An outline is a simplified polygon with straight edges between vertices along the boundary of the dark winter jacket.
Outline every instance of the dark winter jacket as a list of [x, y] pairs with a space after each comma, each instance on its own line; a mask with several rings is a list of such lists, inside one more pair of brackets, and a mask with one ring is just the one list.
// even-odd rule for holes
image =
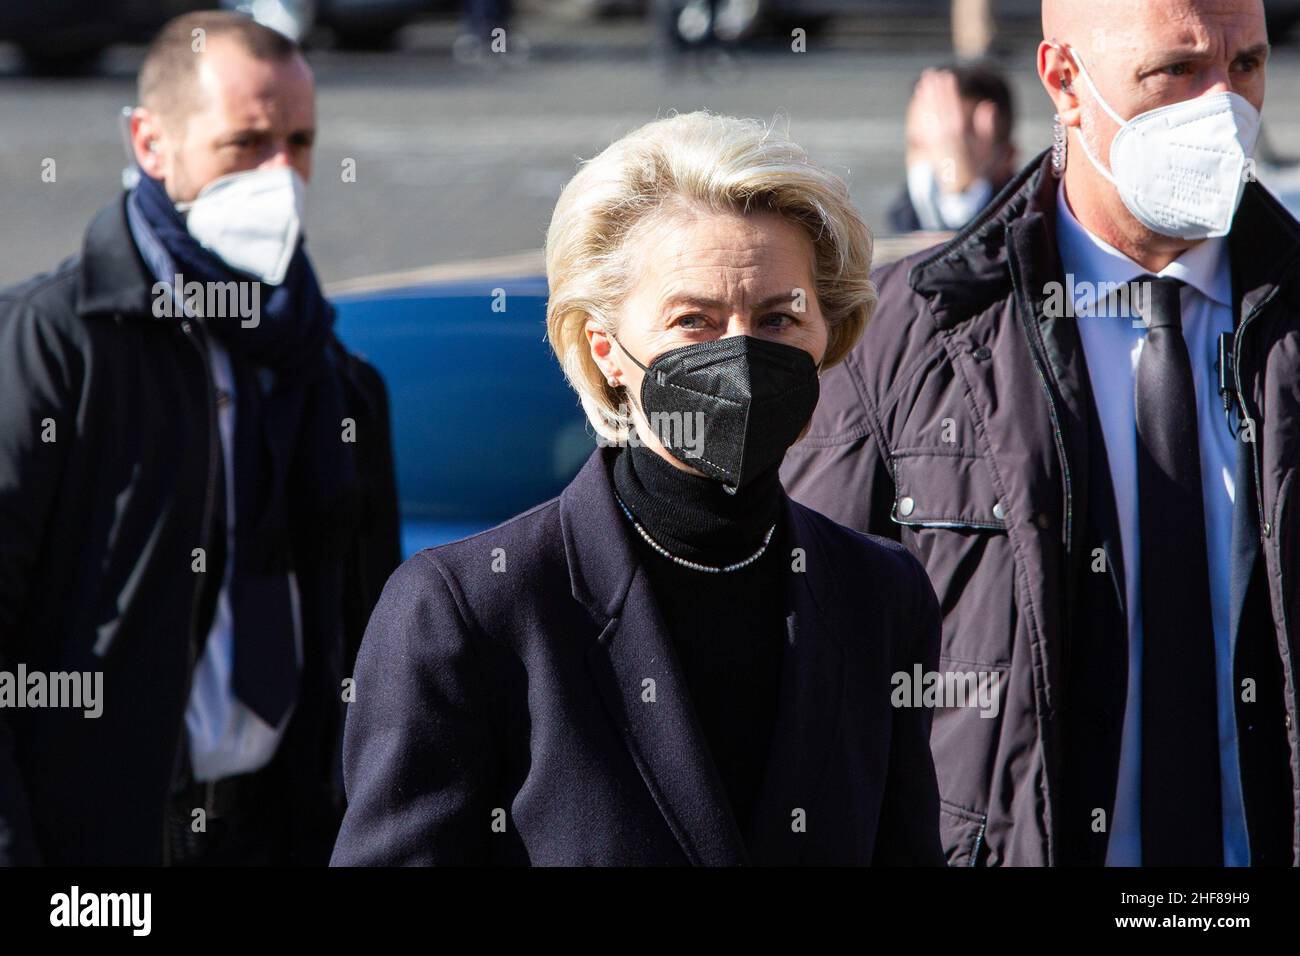
[[[1104, 860], [1107, 836], [1093, 827], [1098, 807], [1112, 815], [1127, 678], [1127, 647], [1122, 566], [1111, 490], [1075, 318], [1043, 308], [1051, 283], [1064, 281], [1055, 236], [1056, 182], [1045, 154], [1024, 170], [973, 223], [947, 243], [879, 270], [880, 308], [847, 362], [828, 373], [810, 434], [788, 454], [782, 474], [791, 496], [850, 527], [899, 539], [923, 561], [944, 611], [942, 665], [1000, 671], [1004, 698], [996, 721], [960, 708], [937, 713], [931, 739], [939, 779], [945, 847], [952, 865], [1094, 863]], [[1248, 185], [1229, 241], [1237, 327], [1227, 383], [1237, 396], [1254, 441], [1240, 441], [1232, 582], [1237, 682], [1254, 681], [1255, 700], [1238, 702], [1239, 747], [1253, 862], [1300, 862], [1300, 743], [1297, 738], [1297, 654], [1300, 636], [1300, 225], [1256, 182]]]
[[[153, 864], [165, 861], [164, 803], [178, 765], [191, 677], [206, 638], [199, 608], [205, 573], [195, 573], [195, 548], [207, 550], [214, 536], [213, 489], [221, 459], [215, 402], [202, 321], [155, 318], [152, 308], [154, 280], [140, 258], [119, 200], [99, 214], [87, 231], [82, 252], [53, 271], [0, 294], [0, 671], [103, 672], [103, 715], [92, 719], [75, 709], [0, 709], [0, 862]], [[382, 583], [399, 559], [386, 393], [380, 377], [334, 341], [328, 347], [356, 428], [354, 453], [362, 482], [355, 533], [333, 550], [319, 546], [319, 529], [295, 527], [293, 547], [302, 608], [303, 668], [297, 706], [273, 763], [294, 809], [293, 859], [324, 863], [341, 815], [341, 682]]]

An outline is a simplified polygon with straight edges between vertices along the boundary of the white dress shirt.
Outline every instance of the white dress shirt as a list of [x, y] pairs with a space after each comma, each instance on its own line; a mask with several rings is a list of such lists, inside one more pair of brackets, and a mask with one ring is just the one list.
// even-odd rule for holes
[[[1231, 531], [1236, 455], [1235, 440], [1228, 429], [1218, 392], [1218, 335], [1233, 331], [1231, 274], [1226, 239], [1206, 239], [1181, 255], [1158, 275], [1184, 281], [1181, 297], [1182, 329], [1191, 360], [1196, 398], [1215, 653], [1224, 861], [1230, 867], [1250, 864], [1238, 758], [1233, 661], [1233, 631], [1230, 615]], [[1107, 866], [1141, 865], [1141, 805], [1142, 623], [1135, 395], [1135, 373], [1147, 331], [1132, 315], [1116, 316], [1117, 309], [1096, 308], [1086, 286], [1075, 298], [1077, 322], [1105, 444], [1119, 522], [1127, 598], [1129, 665], [1127, 699], [1114, 813], [1110, 823]], [[1057, 196], [1057, 236], [1064, 272], [1079, 283], [1127, 283], [1148, 274], [1147, 270], [1082, 226], [1071, 212], [1062, 183]]]
[[[266, 765], [274, 755], [295, 707], [291, 706], [277, 727], [271, 727], [233, 695], [231, 684], [233, 665], [233, 624], [229, 592], [235, 549], [235, 483], [233, 447], [235, 423], [235, 385], [228, 352], [210, 335], [208, 341], [214, 385], [222, 399], [218, 403], [218, 423], [223, 452], [226, 499], [226, 558], [222, 582], [204, 652], [196, 666], [186, 718], [194, 779], [202, 782], [254, 771]], [[300, 603], [296, 577], [291, 571], [289, 577], [296, 657], [300, 671], [302, 661], [302, 631]]]

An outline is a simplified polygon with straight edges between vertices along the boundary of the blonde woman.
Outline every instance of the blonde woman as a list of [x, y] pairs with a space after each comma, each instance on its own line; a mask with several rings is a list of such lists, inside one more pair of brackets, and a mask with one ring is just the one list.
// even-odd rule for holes
[[630, 133], [583, 166], [558, 201], [547, 239], [548, 337], [602, 444], [563, 494], [485, 533], [414, 556], [390, 579], [362, 645], [345, 735], [345, 776], [349, 802], [333, 864], [943, 864], [927, 711], [891, 707], [892, 674], [937, 668], [939, 609], [919, 564], [898, 546], [845, 529], [786, 497], [777, 470], [817, 405], [819, 372], [841, 360], [863, 329], [876, 300], [868, 276], [872, 243], [839, 178], [811, 163], [799, 147], [757, 122], [696, 113], [659, 120]]

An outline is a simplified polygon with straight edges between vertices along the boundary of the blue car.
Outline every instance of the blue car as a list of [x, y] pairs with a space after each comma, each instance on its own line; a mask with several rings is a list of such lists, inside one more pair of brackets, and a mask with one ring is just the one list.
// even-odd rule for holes
[[339, 339], [378, 368], [389, 390], [404, 556], [481, 531], [560, 493], [596, 446], [593, 433], [545, 338], [546, 279], [536, 278], [437, 282], [334, 297]]

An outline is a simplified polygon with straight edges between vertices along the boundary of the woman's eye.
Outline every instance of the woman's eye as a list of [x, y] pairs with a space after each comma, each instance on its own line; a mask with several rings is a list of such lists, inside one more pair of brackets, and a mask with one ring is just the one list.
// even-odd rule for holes
[[768, 327], [779, 328], [783, 328], [796, 323], [794, 317], [787, 313], [773, 313], [764, 317], [763, 324]]
[[1177, 63], [1166, 67], [1161, 71], [1166, 74], [1173, 76], [1185, 76], [1190, 74], [1190, 66], [1185, 63]]
[[702, 329], [707, 323], [707, 319], [703, 315], [695, 314], [688, 314], [680, 317], [676, 320], [675, 325], [680, 328], [691, 330]]

